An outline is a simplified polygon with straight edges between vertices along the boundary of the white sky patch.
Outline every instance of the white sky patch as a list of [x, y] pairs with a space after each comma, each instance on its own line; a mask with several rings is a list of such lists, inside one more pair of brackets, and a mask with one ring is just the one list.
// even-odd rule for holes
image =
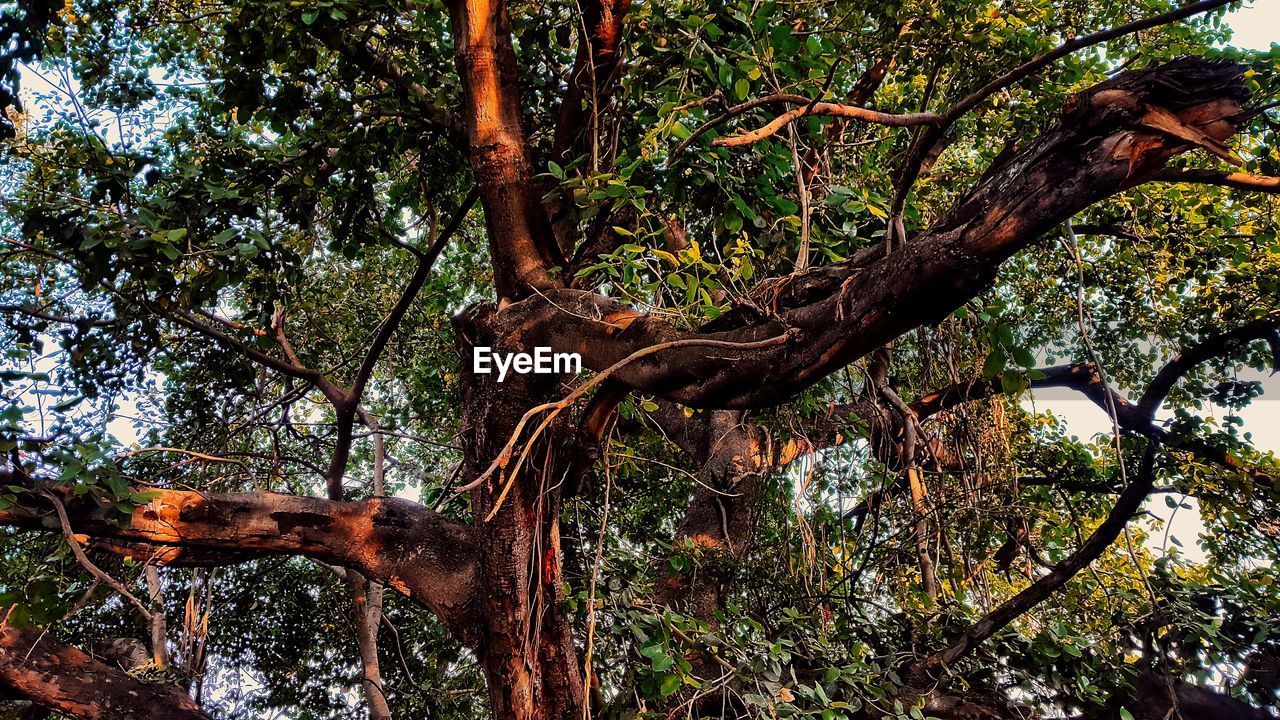
[[1280, 43], [1280, 0], [1252, 0], [1241, 9], [1227, 15], [1227, 24], [1233, 29], [1233, 36], [1230, 44], [1237, 47], [1261, 50], [1266, 50], [1273, 44]]

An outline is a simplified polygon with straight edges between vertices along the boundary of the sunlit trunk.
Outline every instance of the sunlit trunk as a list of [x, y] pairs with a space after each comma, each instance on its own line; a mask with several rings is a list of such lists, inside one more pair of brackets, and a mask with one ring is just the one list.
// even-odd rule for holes
[[[531, 435], [546, 415], [539, 415], [525, 426], [505, 465], [472, 491], [472, 510], [483, 537], [477, 597], [482, 625], [476, 643], [486, 677], [494, 717], [515, 720], [570, 720], [582, 716], [583, 684], [563, 589], [559, 527], [562, 482], [571, 465], [562, 453], [563, 429], [568, 418], [557, 418], [537, 438]], [[484, 476], [511, 438], [527, 409], [560, 397], [560, 377], [543, 375], [510, 375], [500, 384], [493, 375], [473, 375], [465, 368], [463, 435], [466, 477], [470, 480]], [[462, 355], [469, 364], [469, 350]]]

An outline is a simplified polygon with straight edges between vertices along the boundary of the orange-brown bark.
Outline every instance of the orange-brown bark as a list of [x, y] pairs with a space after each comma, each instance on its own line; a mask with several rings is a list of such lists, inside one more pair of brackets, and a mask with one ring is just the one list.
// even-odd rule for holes
[[452, 0], [449, 5], [456, 49], [458, 70], [465, 92], [465, 121], [470, 152], [469, 158], [484, 209], [497, 293], [500, 298], [522, 298], [534, 289], [547, 289], [557, 286], [549, 271], [556, 263], [558, 251], [553, 232], [532, 179], [534, 174], [521, 121], [516, 62], [506, 6], [501, 0]]
[[1123, 74], [1074, 97], [1060, 122], [1031, 146], [994, 167], [941, 221], [891, 254], [878, 247], [841, 264], [758, 285], [756, 304], [777, 310], [765, 317], [745, 306], [696, 332], [683, 332], [653, 314], [637, 317], [622, 329], [604, 319], [628, 311], [623, 303], [588, 292], [568, 289], [553, 290], [512, 305], [494, 317], [495, 327], [526, 328], [519, 338], [526, 346], [547, 345], [560, 351], [581, 353], [585, 366], [601, 370], [645, 347], [691, 338], [747, 343], [785, 334], [789, 341], [772, 347], [710, 353], [694, 348], [676, 348], [633, 362], [613, 375], [615, 380], [638, 390], [697, 407], [744, 408], [774, 405], [905, 332], [943, 317], [992, 283], [1000, 264], [1076, 213], [1110, 195], [1151, 179], [1169, 158], [1196, 147], [1185, 137], [1169, 133], [1170, 119], [1194, 129], [1210, 149], [1231, 136], [1245, 95], [1238, 66], [1189, 58], [1147, 70]]
[[145, 684], [74, 647], [65, 645], [45, 629], [33, 626], [18, 629], [6, 619], [0, 625], [0, 681], [41, 706], [78, 720], [210, 720], [193, 699], [178, 686]]
[[590, 150], [589, 144], [600, 128], [599, 119], [603, 107], [607, 104], [616, 81], [621, 61], [620, 49], [625, 16], [630, 8], [631, 0], [591, 0], [581, 3], [584, 36], [579, 39], [576, 59], [568, 81], [568, 88], [560, 109], [552, 152], [553, 159], [562, 164]]
[[[476, 559], [473, 530], [448, 520], [418, 504], [397, 498], [373, 498], [356, 502], [339, 502], [267, 492], [212, 494], [164, 489], [155, 500], [136, 508], [126, 528], [108, 517], [106, 509], [85, 496], [63, 498], [74, 531], [100, 540], [102, 549], [139, 554], [158, 563], [181, 562], [183, 551], [199, 552], [203, 564], [216, 564], [219, 555], [231, 563], [268, 555], [302, 555], [357, 570], [390, 586], [436, 612], [448, 624], [460, 629], [468, 621]], [[0, 512], [0, 524], [54, 529], [57, 521], [51, 513], [13, 508]]]

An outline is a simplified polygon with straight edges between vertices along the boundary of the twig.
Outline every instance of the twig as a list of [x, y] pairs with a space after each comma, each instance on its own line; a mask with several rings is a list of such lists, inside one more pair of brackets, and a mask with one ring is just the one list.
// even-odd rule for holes
[[74, 556], [81, 566], [96, 579], [106, 584], [135, 605], [148, 623], [153, 623], [153, 615], [147, 607], [122, 584], [97, 566], [88, 558], [70, 525], [69, 518], [61, 501], [54, 495], [47, 491], [41, 491], [42, 495], [51, 502], [58, 516], [63, 533]]
[[247, 471], [249, 469], [245, 463], [237, 459], [216, 456], [180, 448], [163, 446], [143, 448], [122, 453], [117, 457], [124, 458], [139, 455], [145, 453], [161, 452], [176, 453], [186, 455], [209, 462], [226, 463], [239, 465]]

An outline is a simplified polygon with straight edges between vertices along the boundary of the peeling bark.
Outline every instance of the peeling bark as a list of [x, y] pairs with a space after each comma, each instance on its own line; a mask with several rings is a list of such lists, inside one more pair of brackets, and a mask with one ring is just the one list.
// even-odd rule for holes
[[[63, 500], [75, 531], [106, 540], [102, 548], [142, 554], [140, 558], [162, 564], [181, 561], [183, 550], [203, 551], [206, 562], [221, 551], [229, 551], [228, 562], [273, 555], [301, 555], [344, 567], [350, 567], [385, 583], [437, 613], [446, 624], [464, 633], [470, 622], [472, 583], [476, 570], [475, 531], [448, 520], [419, 504], [396, 498], [374, 498], [356, 502], [341, 502], [265, 492], [213, 494], [163, 489], [159, 497], [135, 509], [128, 527], [121, 527], [109, 518], [106, 510], [84, 495]], [[51, 530], [57, 522], [50, 514], [13, 508], [0, 513], [0, 523]]]
[[887, 256], [881, 247], [862, 253], [845, 263], [762, 283], [752, 300], [777, 312], [762, 319], [756, 310], [732, 312], [697, 332], [682, 332], [656, 316], [639, 313], [620, 302], [588, 292], [569, 289], [550, 290], [504, 308], [502, 324], [519, 330], [522, 347], [546, 345], [560, 352], [579, 352], [586, 366], [599, 371], [645, 347], [694, 337], [743, 344], [786, 334], [788, 341], [773, 347], [707, 352], [693, 348], [675, 348], [640, 359], [615, 372], [614, 379], [628, 387], [695, 407], [746, 408], [774, 405], [907, 331], [941, 319], [994, 282], [999, 265], [1068, 218], [1104, 198], [1151, 179], [1169, 158], [1194, 148], [1193, 142], [1168, 132], [1171, 122], [1194, 129], [1210, 148], [1231, 136], [1245, 96], [1238, 65], [1188, 58], [1147, 70], [1126, 73], [1073, 97], [1057, 125], [994, 169], [937, 224]]
[[79, 649], [63, 644], [47, 631], [35, 626], [18, 629], [6, 621], [0, 624], [0, 680], [41, 706], [80, 720], [210, 720], [193, 699], [177, 686], [144, 684], [122, 671], [106, 665]]

